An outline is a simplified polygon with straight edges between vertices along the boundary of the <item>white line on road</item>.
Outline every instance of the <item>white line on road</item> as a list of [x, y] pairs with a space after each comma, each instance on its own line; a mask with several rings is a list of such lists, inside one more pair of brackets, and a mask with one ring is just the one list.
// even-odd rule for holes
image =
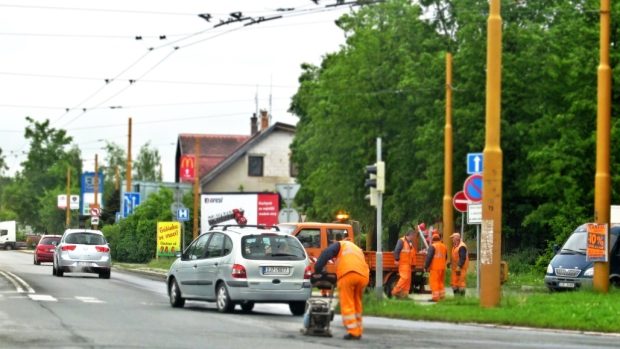
[[50, 295], [31, 294], [29, 295], [28, 295], [32, 300], [37, 301], [42, 301], [57, 302], [58, 300], [52, 296]]
[[0, 275], [2, 275], [14, 285], [17, 291], [17, 292], [22, 293], [26, 292], [29, 293], [35, 293], [34, 289], [31, 288], [30, 285], [18, 276], [8, 271], [0, 271]]
[[85, 303], [105, 303], [105, 302], [94, 297], [86, 297], [76, 296], [75, 299], [79, 300]]

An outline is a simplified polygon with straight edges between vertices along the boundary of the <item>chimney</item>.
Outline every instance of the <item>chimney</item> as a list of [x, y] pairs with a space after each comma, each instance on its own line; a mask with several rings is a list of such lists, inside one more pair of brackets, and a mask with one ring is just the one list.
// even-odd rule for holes
[[269, 116], [267, 110], [262, 110], [260, 111], [261, 117], [261, 132], [269, 127]]
[[255, 112], [251, 118], [251, 134], [252, 136], [258, 133], [258, 119]]

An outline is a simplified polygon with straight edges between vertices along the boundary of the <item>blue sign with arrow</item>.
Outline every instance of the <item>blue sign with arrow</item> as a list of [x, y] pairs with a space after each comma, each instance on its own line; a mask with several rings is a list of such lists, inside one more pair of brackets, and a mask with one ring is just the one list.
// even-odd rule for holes
[[123, 218], [127, 217], [134, 212], [135, 207], [137, 207], [140, 203], [140, 193], [138, 192], [126, 192], [123, 196]]
[[467, 156], [467, 174], [471, 174], [482, 173], [483, 171], [483, 153], [468, 153]]

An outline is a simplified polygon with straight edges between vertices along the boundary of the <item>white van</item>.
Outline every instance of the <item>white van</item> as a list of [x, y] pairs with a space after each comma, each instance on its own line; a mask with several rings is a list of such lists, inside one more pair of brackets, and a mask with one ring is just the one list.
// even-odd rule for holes
[[0, 248], [5, 248], [3, 249], [10, 250], [15, 249], [16, 245], [16, 221], [5, 221], [0, 223]]

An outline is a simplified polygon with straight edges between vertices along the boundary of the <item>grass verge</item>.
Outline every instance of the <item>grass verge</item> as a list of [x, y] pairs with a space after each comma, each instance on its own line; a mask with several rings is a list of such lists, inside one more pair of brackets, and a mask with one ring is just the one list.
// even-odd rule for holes
[[159, 271], [167, 272], [172, 264], [176, 259], [175, 257], [161, 257], [158, 259], [153, 259], [149, 262], [145, 264], [135, 263], [128, 263], [114, 262], [114, 265], [126, 269], [136, 270], [139, 269], [151, 269]]
[[584, 331], [605, 332], [620, 332], [620, 324], [617, 320], [617, 316], [620, 312], [620, 290], [610, 290], [609, 294], [601, 294], [590, 291], [504, 295], [499, 306], [495, 308], [481, 308], [478, 298], [468, 297], [461, 299], [449, 299], [434, 305], [421, 305], [409, 300], [404, 301], [388, 299], [379, 301], [370, 295], [365, 298], [364, 314], [384, 317], [417, 320], [442, 321], [461, 323], [481, 323]]

